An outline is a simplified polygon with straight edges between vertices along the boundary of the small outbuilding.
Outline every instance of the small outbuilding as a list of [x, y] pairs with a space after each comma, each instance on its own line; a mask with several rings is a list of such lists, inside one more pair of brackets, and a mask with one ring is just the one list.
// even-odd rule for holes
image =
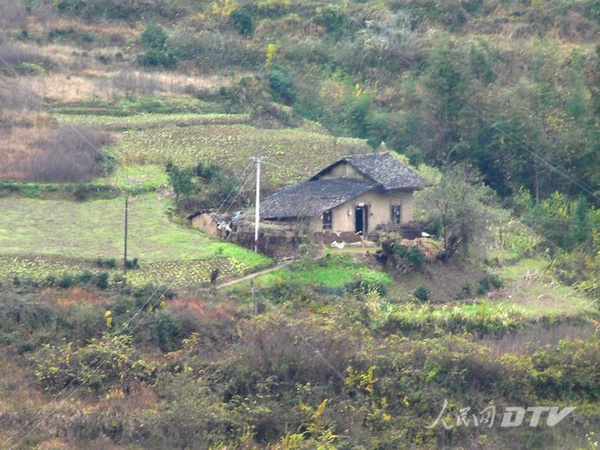
[[413, 221], [414, 192], [425, 187], [425, 181], [416, 173], [388, 152], [384, 152], [346, 157], [326, 167], [307, 181], [291, 186], [268, 197], [261, 203], [261, 220], [276, 222], [295, 223], [303, 226], [306, 232], [325, 232], [344, 233], [351, 232], [365, 236], [377, 227], [400, 227]]

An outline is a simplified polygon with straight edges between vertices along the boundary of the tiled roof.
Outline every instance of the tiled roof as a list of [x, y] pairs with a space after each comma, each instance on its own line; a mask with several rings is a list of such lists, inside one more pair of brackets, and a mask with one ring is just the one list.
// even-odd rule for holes
[[261, 218], [268, 219], [285, 219], [317, 216], [366, 192], [373, 189], [383, 189], [376, 183], [348, 178], [327, 179], [308, 181], [291, 186], [268, 197], [261, 204]]
[[425, 187], [425, 181], [416, 173], [393, 156], [388, 152], [383, 152], [346, 157], [324, 169], [311, 179], [316, 180], [323, 174], [339, 164], [348, 163], [374, 182], [380, 184], [387, 190], [415, 190]]

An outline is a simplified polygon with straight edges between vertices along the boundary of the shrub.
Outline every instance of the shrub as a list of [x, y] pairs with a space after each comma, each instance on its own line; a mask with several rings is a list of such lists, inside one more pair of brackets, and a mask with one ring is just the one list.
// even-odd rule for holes
[[148, 49], [146, 53], [138, 55], [138, 62], [144, 66], [150, 66], [172, 68], [177, 64], [177, 57], [168, 44], [168, 36], [162, 27], [153, 24], [149, 24], [141, 35], [142, 42]]
[[164, 49], [168, 38], [167, 34], [162, 27], [155, 24], [149, 24], [146, 28], [141, 35], [141, 40], [144, 45], [148, 48], [153, 49], [160, 50]]
[[250, 12], [244, 9], [237, 9], [232, 12], [229, 19], [237, 31], [243, 36], [251, 36], [254, 31], [254, 24], [252, 16]]
[[79, 342], [85, 342], [94, 337], [100, 336], [106, 328], [104, 317], [104, 313], [97, 306], [89, 304], [76, 304], [69, 307], [65, 318], [66, 326], [69, 330], [69, 335]]
[[83, 271], [78, 277], [78, 279], [79, 283], [84, 284], [90, 284], [93, 279], [93, 274], [89, 271]]
[[412, 246], [406, 246], [402, 244], [395, 243], [393, 246], [393, 254], [396, 259], [410, 266], [410, 268], [416, 269], [422, 266], [425, 261], [425, 255], [419, 248]]
[[479, 280], [479, 285], [477, 291], [477, 295], [483, 295], [492, 289], [498, 289], [502, 287], [503, 283], [501, 279], [496, 275], [491, 274], [487, 274]]
[[327, 31], [333, 33], [340, 32], [344, 23], [344, 17], [343, 13], [338, 5], [327, 5], [326, 7], [317, 9], [317, 14], [315, 18], [317, 22], [324, 26]]
[[288, 70], [279, 66], [273, 66], [269, 71], [268, 75], [269, 79], [269, 84], [272, 90], [274, 99], [279, 102], [289, 105], [293, 104], [295, 97], [295, 92], [293, 84], [291, 80], [291, 75]]
[[125, 265], [128, 270], [139, 269], [139, 262], [138, 258], [134, 258], [131, 260], [127, 260], [125, 263]]
[[416, 289], [413, 293], [414, 297], [422, 301], [427, 301], [430, 297], [430, 291], [426, 288], [422, 286]]
[[160, 378], [157, 383], [157, 388], [162, 401], [157, 405], [153, 414], [147, 416], [149, 421], [144, 428], [149, 430], [147, 440], [143, 446], [149, 448], [231, 448], [235, 447], [235, 438], [241, 435], [243, 431], [243, 422], [239, 412], [230, 408], [211, 389], [206, 381], [192, 373], [187, 371], [179, 374], [170, 374]]
[[96, 261], [96, 265], [100, 268], [104, 268], [113, 269], [117, 267], [117, 263], [115, 258], [108, 259], [104, 259], [100, 256]]
[[386, 286], [378, 280], [374, 280], [366, 278], [358, 278], [351, 283], [346, 286], [346, 291], [352, 293], [357, 296], [362, 296], [367, 294], [370, 292], [377, 292], [379, 295], [384, 296], [387, 290]]
[[466, 299], [471, 297], [472, 293], [470, 282], [466, 281], [462, 283], [461, 288], [457, 296], [458, 299]]
[[60, 279], [58, 284], [60, 288], [67, 289], [75, 285], [76, 280], [75, 279], [72, 275], [68, 274], [64, 274]]
[[165, 309], [160, 309], [155, 313], [150, 326], [151, 340], [156, 345], [164, 352], [171, 352], [180, 348], [182, 341], [186, 336], [184, 334], [184, 328], [178, 317], [170, 311]]
[[78, 348], [71, 342], [58, 345], [46, 344], [31, 359], [35, 367], [35, 374], [38, 381], [44, 389], [59, 390], [71, 384], [84, 386], [92, 389], [96, 392], [106, 391], [114, 382], [119, 382], [123, 387], [137, 380], [149, 380], [153, 375], [153, 366], [139, 358], [131, 344], [131, 337], [125, 335], [113, 336], [105, 334], [99, 339], [93, 338], [88, 345]]
[[93, 281], [95, 286], [102, 290], [108, 289], [109, 285], [109, 273], [107, 272], [103, 272], [99, 273], [95, 276]]
[[126, 287], [127, 284], [127, 280], [123, 275], [119, 274], [115, 274], [113, 277], [112, 281], [112, 285], [115, 286], [122, 287]]
[[172, 53], [168, 52], [154, 49], [149, 49], [146, 53], [139, 55], [138, 60], [139, 64], [143, 66], [158, 67], [163, 67], [169, 69], [175, 67], [177, 63], [177, 57]]
[[49, 276], [46, 276], [42, 283], [43, 285], [48, 287], [52, 287], [56, 286], [57, 281], [55, 276], [51, 275], [47, 275]]
[[18, 69], [17, 69], [19, 73], [26, 75], [39, 75], [45, 73], [45, 69], [40, 65], [35, 63], [29, 62], [24, 62], [19, 65]]

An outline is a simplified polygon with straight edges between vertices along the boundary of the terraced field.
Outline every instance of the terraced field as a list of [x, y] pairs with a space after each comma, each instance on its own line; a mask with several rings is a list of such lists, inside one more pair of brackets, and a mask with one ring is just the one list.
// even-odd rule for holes
[[97, 115], [57, 114], [54, 116], [63, 124], [82, 124], [96, 126], [106, 129], [118, 131], [133, 129], [159, 128], [163, 126], [177, 126], [182, 127], [194, 125], [206, 125], [245, 124], [249, 122], [250, 118], [248, 114], [204, 114], [188, 113], [166, 114], [149, 114], [141, 113], [139, 114], [123, 116]]
[[338, 138], [301, 129], [258, 129], [250, 125], [208, 125], [181, 127], [171, 125], [160, 128], [153, 128], [140, 131], [132, 130], [124, 132], [114, 149], [114, 154], [120, 164], [165, 164], [170, 160], [181, 166], [190, 166], [200, 161], [219, 163], [233, 168], [246, 166], [251, 157], [259, 155], [265, 157], [265, 176], [274, 185], [287, 184], [310, 175], [345, 155], [369, 152], [370, 148], [361, 140], [345, 138]]
[[265, 157], [264, 179], [274, 187], [286, 185], [311, 175], [345, 155], [363, 153], [373, 151], [364, 140], [334, 137], [325, 128], [306, 121], [301, 127], [293, 128], [266, 129], [253, 126], [248, 114], [200, 114], [192, 113], [154, 114], [140, 113], [123, 116], [93, 114], [93, 110], [86, 114], [54, 114], [60, 122], [66, 124], [95, 126], [117, 133], [117, 144], [107, 151], [113, 154], [121, 171], [128, 167], [140, 172], [140, 167], [151, 165], [163, 167], [170, 160], [181, 166], [192, 166], [200, 161], [221, 164], [237, 171], [246, 166], [253, 155]]
[[[1, 198], [0, 203], [0, 259], [0, 279], [10, 280], [15, 277], [42, 279], [51, 274], [64, 273], [78, 273], [84, 270], [97, 271], [93, 262], [99, 258], [120, 260], [122, 256], [124, 198], [78, 202], [62, 200], [41, 200], [22, 198]], [[129, 273], [129, 280], [136, 285], [148, 282], [168, 282], [174, 286], [193, 285], [207, 281], [210, 271], [218, 266], [223, 278], [240, 275], [252, 269], [268, 265], [271, 259], [229, 243], [217, 241], [169, 220], [165, 213], [166, 204], [152, 195], [132, 197], [130, 204], [129, 239], [129, 258], [139, 258], [141, 267]]]

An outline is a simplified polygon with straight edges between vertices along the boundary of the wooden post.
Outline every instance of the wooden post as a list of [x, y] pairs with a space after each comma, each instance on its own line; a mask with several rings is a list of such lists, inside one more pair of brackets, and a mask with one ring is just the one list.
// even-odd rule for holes
[[251, 287], [251, 291], [252, 299], [254, 307], [254, 314], [257, 315], [258, 315], [259, 311], [258, 310], [258, 301], [255, 294], [255, 289], [254, 282], [252, 279], [250, 282]]
[[125, 203], [125, 213], [124, 236], [124, 257], [123, 264], [124, 274], [128, 273], [127, 272], [127, 256], [128, 234], [128, 212], [129, 194], [126, 194]]

